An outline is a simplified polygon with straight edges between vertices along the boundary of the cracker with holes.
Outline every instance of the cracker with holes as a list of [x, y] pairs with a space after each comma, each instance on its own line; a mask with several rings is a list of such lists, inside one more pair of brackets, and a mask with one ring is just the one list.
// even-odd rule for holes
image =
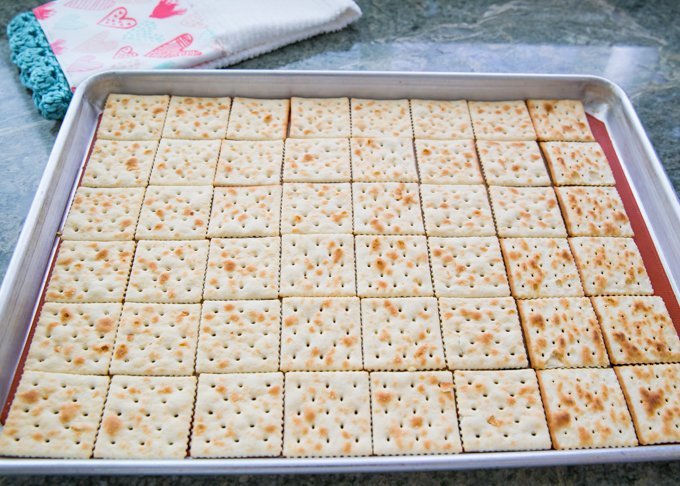
[[135, 236], [139, 240], [175, 240], [204, 239], [207, 233], [213, 192], [213, 186], [149, 186], [146, 191]]
[[87, 162], [81, 184], [85, 187], [146, 187], [152, 167], [158, 143], [157, 141], [129, 141], [97, 140]]
[[592, 296], [601, 295], [648, 295], [653, 293], [653, 288], [637, 246], [632, 238], [594, 237], [578, 237], [568, 239], [582, 280], [586, 295]]
[[193, 374], [197, 343], [199, 322], [201, 311], [201, 304], [173, 304], [125, 303], [122, 311], [120, 325], [117, 332], [114, 355], [111, 361], [110, 373], [114, 375], [144, 375], [185, 376]]
[[358, 99], [351, 98], [351, 115], [352, 137], [413, 137], [409, 101], [405, 99], [395, 100], [380, 100]]
[[41, 310], [25, 363], [24, 369], [29, 370], [62, 373], [105, 375], [108, 371], [121, 312], [121, 303], [97, 304], [75, 304], [45, 303]]
[[589, 299], [582, 297], [578, 298], [556, 298], [529, 300], [517, 300], [527, 347], [533, 369], [565, 368], [604, 367], [609, 366], [609, 361], [598, 321]]
[[252, 299], [270, 299], [279, 297], [279, 271], [280, 237], [264, 237], [262, 238], [246, 238], [212, 239], [210, 243], [210, 250], [205, 280], [204, 299], [209, 300]]
[[463, 186], [449, 185], [420, 185], [423, 215], [425, 220], [425, 228], [428, 236], [449, 236], [453, 237], [472, 236], [495, 236], [496, 232], [486, 189], [483, 185], [467, 185]]
[[510, 142], [477, 140], [477, 147], [482, 168], [487, 184], [491, 186], [550, 186], [551, 182], [543, 161], [537, 142], [524, 142], [518, 141]]
[[45, 296], [45, 302], [60, 302], [64, 303], [91, 302], [103, 303], [116, 302], [122, 303], [135, 249], [135, 243], [131, 241], [113, 242], [65, 241], [60, 244]]
[[283, 182], [349, 182], [351, 178], [350, 149], [349, 139], [321, 139], [307, 140], [290, 138], [285, 141], [285, 158], [283, 172]]
[[415, 139], [415, 145], [420, 175], [421, 184], [483, 184], [484, 180], [480, 169], [475, 145], [473, 140], [423, 140]]
[[469, 101], [468, 103], [476, 140], [513, 141], [525, 141], [536, 140], [536, 135], [529, 112], [524, 101]]
[[400, 297], [433, 296], [433, 290], [427, 251], [427, 239], [423, 236], [356, 236], [356, 270], [358, 282], [358, 297]]
[[341, 234], [346, 233], [351, 235], [353, 231], [352, 210], [352, 191], [349, 183], [322, 184], [311, 184], [294, 183], [290, 184], [284, 184], [281, 220], [281, 234]]
[[680, 362], [680, 340], [662, 298], [657, 296], [624, 296], [618, 297], [609, 296], [605, 297], [591, 297], [600, 324], [611, 362], [615, 364], [634, 364], [676, 362]]
[[198, 383], [196, 403], [191, 436], [191, 456], [196, 458], [207, 457], [217, 458], [230, 457], [254, 457], [279, 456], [282, 451], [283, 397], [283, 373], [254, 373], [252, 374], [200, 374]]
[[109, 391], [94, 451], [94, 458], [157, 459], [183, 459], [186, 455], [196, 387], [196, 377], [191, 376], [175, 377], [118, 376], [112, 377]]
[[353, 183], [354, 230], [355, 234], [396, 234], [400, 235], [413, 234], [424, 234], [424, 228], [417, 184], [413, 183]]
[[171, 96], [169, 107], [163, 131], [163, 137], [171, 139], [198, 140], [219, 140], [225, 138], [231, 103], [230, 97], [218, 98], [208, 98]]
[[507, 297], [503, 298], [439, 298], [439, 306], [445, 353], [449, 369], [494, 369], [525, 368], [529, 366], [522, 337], [522, 333], [514, 299]]
[[328, 138], [350, 138], [350, 110], [348, 98], [326, 98], [318, 99], [292, 97], [291, 102], [290, 138], [301, 139]]
[[125, 298], [127, 302], [158, 303], [199, 303], [201, 299], [209, 245], [207, 240], [200, 241], [139, 241]]
[[286, 139], [290, 103], [290, 99], [277, 99], [273, 100], [244, 98], [234, 97], [226, 137], [231, 140], [282, 140]]
[[111, 241], [132, 240], [140, 211], [144, 194], [144, 188], [97, 188], [79, 187], [76, 191], [72, 205], [62, 231], [62, 239], [67, 240]]
[[250, 301], [203, 301], [196, 365], [196, 373], [253, 373], [278, 371], [279, 367], [280, 324], [281, 306], [279, 300], [254, 300]]
[[556, 186], [568, 185], [611, 186], [615, 184], [615, 180], [609, 164], [600, 145], [594, 142], [541, 142], [540, 145], [544, 154], [554, 182]]
[[500, 240], [512, 294], [515, 298], [524, 299], [529, 299], [555, 297], [579, 297], [584, 295], [583, 289], [577, 268], [569, 248], [568, 240], [561, 238], [508, 238]]
[[26, 370], [22, 376], [0, 438], [0, 455], [25, 457], [74, 458], [86, 459], [91, 457], [109, 383], [109, 377], [39, 372]]
[[571, 369], [541, 370], [537, 372], [548, 424], [553, 445], [557, 450], [572, 449], [637, 446], [638, 442], [629, 411], [614, 370], [610, 369]]
[[154, 185], [177, 186], [183, 185], [195, 186], [213, 185], [220, 145], [220, 140], [177, 140], [161, 139], [150, 178], [149, 184]]
[[436, 299], [432, 297], [412, 297], [414, 298], [370, 299], [361, 299], [364, 359], [364, 367], [368, 370], [418, 370], [441, 369], [446, 367], [442, 342], [441, 331]]
[[238, 186], [279, 184], [281, 180], [281, 169], [283, 162], [284, 141], [280, 140], [270, 141], [234, 141], [226, 140], [222, 142], [214, 180], [214, 186]]
[[472, 237], [448, 238], [432, 237], [428, 238], [435, 292], [438, 297], [502, 297], [510, 295], [505, 268], [499, 245], [499, 239], [495, 237]]
[[115, 94], [110, 94], [107, 99], [106, 105], [101, 118], [97, 135], [97, 139], [121, 140], [160, 140], [169, 101], [169, 95], [160, 96]]
[[566, 237], [567, 233], [555, 192], [551, 187], [533, 187], [529, 188], [490, 186], [489, 191], [499, 237]]
[[632, 228], [621, 199], [615, 187], [557, 187], [556, 191], [565, 219], [570, 236], [593, 236], [630, 237], [634, 236]]
[[528, 99], [527, 106], [539, 141], [540, 140], [574, 141], [583, 142], [595, 142], [581, 100], [544, 100]]
[[281, 363], [280, 367], [282, 371], [338, 371], [361, 370], [363, 366], [362, 360], [360, 302], [357, 297], [294, 297], [283, 299], [281, 342]]
[[374, 454], [379, 455], [446, 454], [463, 452], [459, 434], [453, 385], [452, 373], [447, 371], [439, 372], [371, 372], [371, 393]]
[[208, 231], [208, 237], [212, 238], [217, 237], [273, 236], [278, 235], [281, 209], [281, 186], [277, 185], [263, 186], [223, 187], [215, 188], [214, 198]]
[[282, 246], [281, 259], [281, 283], [280, 296], [285, 297], [311, 297], [330, 296], [339, 297], [356, 295], [354, 252], [354, 238], [350, 235], [335, 234], [337, 235], [283, 235], [281, 242]]
[[352, 177], [354, 182], [418, 182], [418, 177], [412, 139], [408, 138], [351, 138]]
[[464, 450], [468, 452], [535, 450], [551, 449], [550, 436], [542, 403], [535, 370], [528, 370], [478, 371], [455, 371], [454, 376], [461, 436]]
[[365, 456], [372, 454], [370, 399], [369, 394], [369, 375], [365, 372], [290, 372], [285, 374], [283, 455], [289, 457]]
[[425, 100], [415, 100], [410, 101], [415, 139], [467, 140], [473, 138], [472, 126], [467, 102], [463, 100], [451, 101]]

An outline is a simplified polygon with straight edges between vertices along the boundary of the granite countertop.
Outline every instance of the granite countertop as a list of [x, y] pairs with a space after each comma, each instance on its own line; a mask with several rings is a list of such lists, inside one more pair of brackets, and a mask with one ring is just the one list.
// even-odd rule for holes
[[[628, 94], [676, 190], [680, 191], [680, 4], [675, 0], [455, 0], [357, 0], [365, 15], [344, 31], [316, 37], [239, 64], [233, 68], [256, 69], [399, 70], [404, 71], [569, 73], [599, 75], [617, 82]], [[541, 483], [566, 484], [677, 484], [680, 473], [680, 462], [491, 470], [462, 472], [429, 472], [382, 474], [347, 474], [308, 476], [245, 476], [210, 478], [203, 477], [69, 478], [0, 478], [0, 486], [51, 484], [58, 485], [123, 484], [167, 485], [238, 484], [242, 485], [297, 484], [465, 484], [501, 483], [508, 486]], [[5, 27], [12, 16], [42, 4], [46, 0], [0, 0], [0, 80], [4, 87], [0, 94], [4, 115], [0, 121], [0, 209], [0, 277], [3, 276], [60, 126], [58, 122], [43, 120], [33, 105], [30, 92], [21, 85], [16, 67], [10, 62]]]

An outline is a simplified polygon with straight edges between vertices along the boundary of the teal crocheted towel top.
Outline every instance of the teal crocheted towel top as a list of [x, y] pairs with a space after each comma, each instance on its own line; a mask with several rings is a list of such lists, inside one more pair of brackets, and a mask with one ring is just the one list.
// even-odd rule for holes
[[22, 84], [33, 91], [33, 100], [36, 106], [45, 118], [54, 120], [63, 119], [72, 97], [72, 92], [60, 66], [36, 18], [31, 11], [17, 15], [7, 26], [7, 32], [11, 54], [11, 59], [20, 69], [20, 77]]

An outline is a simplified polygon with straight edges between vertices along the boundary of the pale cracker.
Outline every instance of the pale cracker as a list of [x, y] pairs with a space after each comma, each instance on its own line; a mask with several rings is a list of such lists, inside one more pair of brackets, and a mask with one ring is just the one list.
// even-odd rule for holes
[[220, 146], [220, 140], [177, 140], [161, 139], [156, 155], [153, 168], [150, 176], [149, 185], [181, 185], [194, 186], [213, 185]]
[[358, 283], [358, 297], [389, 297], [434, 296], [427, 251], [427, 242], [424, 236], [362, 236], [356, 236], [356, 268]]
[[279, 184], [281, 180], [281, 169], [283, 162], [284, 144], [283, 140], [269, 141], [232, 141], [226, 140], [222, 143], [215, 175], [214, 186], [234, 186], [257, 185]]
[[482, 452], [550, 449], [551, 443], [550, 436], [541, 399], [535, 371], [531, 369], [525, 370], [455, 371], [454, 376], [461, 436], [464, 450], [468, 452]]
[[154, 303], [199, 303], [201, 299], [209, 245], [207, 240], [200, 241], [139, 241], [125, 299], [130, 302]]
[[101, 118], [96, 139], [125, 140], [160, 140], [170, 96], [154, 96], [119, 94], [110, 94], [107, 99], [106, 105]]
[[657, 296], [623, 296], [621, 297], [591, 297], [592, 302], [598, 317], [611, 362], [615, 364], [627, 364], [680, 362], [680, 340], [662, 298]]
[[544, 153], [555, 185], [599, 185], [606, 186], [615, 184], [615, 180], [608, 162], [601, 147], [598, 143], [567, 142], [541, 142], [540, 145]]
[[215, 188], [214, 200], [208, 230], [208, 237], [212, 238], [217, 237], [273, 236], [278, 235], [279, 230], [281, 207], [281, 186], [277, 185], [264, 186], [222, 187]]
[[637, 246], [632, 238], [592, 237], [578, 237], [568, 239], [584, 286], [586, 295], [592, 296], [599, 295], [647, 295], [653, 293], [653, 288]]
[[413, 297], [411, 298], [391, 298], [361, 299], [361, 307], [364, 359], [364, 369], [369, 370], [426, 370], [446, 368], [437, 303], [435, 297]]
[[64, 373], [107, 375], [121, 312], [122, 304], [73, 304], [45, 303], [41, 310], [24, 368], [28, 370]]
[[143, 203], [135, 236], [139, 240], [177, 240], [200, 239], [206, 238], [213, 194], [213, 186], [148, 186]]
[[605, 367], [609, 365], [609, 361], [598, 321], [590, 301], [584, 297], [577, 298], [556, 298], [529, 300], [517, 300], [527, 347], [533, 369], [564, 368]]
[[416, 139], [415, 144], [421, 184], [483, 184], [484, 180], [480, 169], [475, 145], [473, 140], [442, 141], [438, 140], [420, 140]]
[[354, 249], [354, 239], [351, 235], [341, 234], [334, 235], [282, 235], [281, 270], [281, 283], [280, 296], [285, 297], [302, 296], [356, 296]]
[[363, 369], [362, 355], [360, 303], [357, 297], [295, 297], [283, 299], [281, 342], [281, 371], [346, 371]]
[[62, 231], [62, 239], [67, 240], [111, 241], [132, 240], [140, 211], [144, 194], [144, 188], [97, 188], [79, 187], [76, 191], [72, 205]]
[[428, 238], [435, 292], [438, 297], [504, 297], [510, 295], [510, 291], [498, 239], [494, 237], [472, 237], [448, 238], [432, 237]]
[[283, 391], [284, 377], [282, 373], [255, 373], [253, 374], [230, 374], [226, 375], [204, 374], [199, 375], [190, 451], [192, 457], [248, 457], [279, 456], [282, 451]]
[[322, 138], [350, 138], [350, 111], [348, 98], [336, 98], [310, 99], [292, 97], [291, 105], [290, 137], [299, 139]]
[[97, 140], [86, 165], [81, 185], [87, 187], [146, 187], [149, 178], [158, 144], [158, 141], [119, 141]]
[[418, 182], [418, 177], [412, 139], [404, 138], [351, 138], [351, 147], [352, 177], [354, 182]]
[[313, 140], [287, 139], [285, 145], [285, 158], [283, 172], [283, 181], [288, 182], [349, 182], [351, 178], [350, 147], [349, 139], [319, 139]]
[[570, 236], [595, 236], [632, 237], [634, 234], [621, 199], [615, 187], [557, 187], [556, 191]]
[[513, 186], [550, 186], [551, 182], [538, 146], [537, 142], [502, 142], [477, 140], [477, 146], [484, 176], [488, 185]]
[[594, 142], [595, 140], [592, 133], [581, 100], [542, 100], [528, 99], [527, 105], [537, 136], [539, 140], [548, 140]]
[[186, 455], [196, 387], [196, 377], [150, 377], [117, 375], [112, 379], [94, 452], [95, 458], [158, 459], [183, 459]]
[[515, 298], [522, 299], [526, 298], [531, 299], [553, 297], [580, 297], [584, 295], [583, 289], [576, 266], [566, 239], [560, 238], [511, 238], [501, 240], [501, 246], [507, 269], [508, 277], [512, 294]]
[[210, 251], [204, 289], [203, 298], [207, 300], [255, 299], [268, 299], [277, 298], [279, 294], [279, 275], [280, 237], [265, 237], [263, 238], [250, 238], [212, 239], [210, 243]]
[[495, 236], [496, 232], [486, 189], [483, 185], [467, 185], [463, 186], [447, 185], [428, 185], [420, 185], [423, 216], [425, 220], [425, 229], [428, 236], [449, 236], [453, 237], [472, 236]]
[[198, 336], [199, 321], [201, 312], [201, 304], [173, 304], [125, 303], [123, 309], [116, 339], [114, 355], [111, 362], [110, 375], [141, 375], [185, 376], [193, 374]]
[[130, 241], [116, 242], [64, 241], [60, 245], [45, 297], [45, 302], [122, 302], [135, 250], [135, 242]]
[[501, 140], [506, 141], [537, 140], [536, 134], [528, 111], [524, 101], [498, 101], [486, 102], [482, 101], [476, 102], [472, 101], [468, 103], [476, 140]]
[[614, 370], [610, 369], [571, 369], [541, 370], [537, 372], [542, 396], [553, 445], [557, 450], [570, 449], [637, 446], [638, 442], [626, 402]]
[[203, 301], [196, 365], [196, 373], [230, 373], [279, 371], [279, 358], [281, 307], [279, 300], [253, 300], [251, 301]]
[[371, 389], [374, 454], [378, 455], [447, 454], [463, 452], [459, 434], [452, 373], [447, 371], [434, 372], [371, 372]]
[[293, 184], [284, 184], [281, 220], [281, 234], [310, 234], [331, 233], [338, 234], [345, 233], [352, 234], [353, 230], [352, 203], [352, 192], [350, 183], [314, 184], [291, 183]]
[[171, 96], [168, 112], [163, 131], [163, 137], [173, 139], [198, 140], [222, 139], [226, 138], [226, 132], [231, 102], [230, 97], [218, 98], [206, 98]]
[[409, 105], [409, 101], [405, 99], [397, 100], [381, 100], [359, 99], [351, 98], [351, 115], [352, 137], [413, 137]]
[[24, 371], [0, 437], [0, 456], [77, 458], [86, 459], [91, 457], [109, 383], [109, 377]]
[[289, 115], [290, 99], [269, 100], [263, 99], [252, 99], [235, 97], [233, 101], [226, 138], [232, 140], [284, 140], [286, 136]]
[[284, 423], [283, 456], [292, 457], [317, 456], [363, 456], [372, 454], [370, 401], [369, 396], [369, 375], [365, 372], [290, 372], [285, 374]]
[[425, 234], [417, 183], [353, 183], [354, 234]]
[[410, 102], [413, 121], [415, 139], [461, 140], [474, 138], [468, 106], [465, 100], [451, 101], [421, 100], [412, 99]]
[[493, 369], [526, 368], [528, 364], [520, 324], [514, 299], [507, 297], [503, 298], [439, 298], [439, 305], [446, 359], [449, 369]]
[[566, 237], [567, 233], [555, 192], [552, 187], [513, 187], [491, 186], [489, 192], [499, 237]]

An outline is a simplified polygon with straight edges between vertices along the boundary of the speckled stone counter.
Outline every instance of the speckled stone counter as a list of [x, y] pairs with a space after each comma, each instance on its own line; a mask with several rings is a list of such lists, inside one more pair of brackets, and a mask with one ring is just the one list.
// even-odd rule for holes
[[[680, 2], [676, 0], [465, 0], [448, 2], [441, 0], [357, 0], [365, 15], [346, 30], [313, 38], [242, 63], [233, 68], [252, 69], [398, 70], [403, 71], [568, 73], [600, 75], [615, 81], [627, 92], [676, 190], [680, 192]], [[680, 462], [449, 472], [300, 476], [243, 476], [212, 478], [168, 477], [106, 478], [100, 477], [0, 478], [0, 485], [70, 485], [133, 484], [154, 485], [286, 485], [293, 484], [376, 485], [503, 484], [507, 486], [533, 484], [677, 484], [680, 480]], [[0, 0], [0, 80], [4, 89], [0, 90], [0, 243], [0, 277], [4, 274], [60, 125], [41, 118], [32, 103], [30, 93], [20, 84], [17, 69], [10, 63], [5, 28], [12, 16], [41, 4], [46, 0], [17, 1]]]

